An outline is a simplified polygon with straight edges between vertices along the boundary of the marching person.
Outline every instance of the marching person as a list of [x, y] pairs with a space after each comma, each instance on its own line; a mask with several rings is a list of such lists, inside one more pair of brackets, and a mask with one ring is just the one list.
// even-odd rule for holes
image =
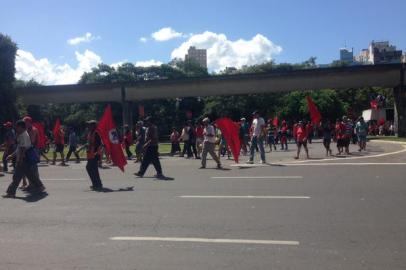
[[2, 197], [7, 198], [15, 198], [16, 191], [21, 181], [25, 176], [29, 179], [32, 191], [43, 192], [45, 188], [42, 183], [38, 177], [36, 167], [32, 165], [35, 164], [36, 165], [39, 160], [38, 154], [36, 152], [31, 142], [31, 140], [26, 128], [26, 123], [22, 120], [16, 121], [17, 145], [17, 149], [13, 154], [8, 156], [8, 159], [13, 159], [11, 158], [16, 157], [16, 167], [13, 176], [12, 182], [9, 186], [6, 193], [7, 194]]
[[356, 134], [358, 137], [359, 150], [358, 151], [366, 150], [366, 146], [367, 136], [368, 126], [364, 120], [364, 118], [362, 117], [360, 117], [358, 122], [356, 124], [355, 131], [356, 129]]
[[130, 130], [128, 125], [124, 125], [125, 131], [123, 141], [124, 141], [124, 145], [125, 151], [127, 155], [127, 159], [130, 160], [131, 160], [133, 155], [130, 149], [133, 143], [133, 138], [131, 130]]
[[299, 159], [299, 156], [301, 151], [301, 147], [303, 146], [305, 150], [307, 159], [309, 159], [309, 153], [307, 145], [308, 133], [308, 128], [305, 127], [302, 121], [299, 121], [296, 131], [297, 145], [297, 154], [295, 158], [295, 159]]
[[80, 158], [78, 154], [77, 147], [77, 137], [75, 131], [73, 127], [70, 128], [69, 139], [69, 150], [66, 157], [66, 162], [69, 162], [72, 153], [75, 155], [76, 159], [76, 163], [80, 163]]
[[181, 151], [180, 144], [179, 145], [180, 135], [178, 131], [177, 131], [175, 127], [173, 127], [172, 130], [172, 132], [170, 136], [171, 146], [171, 150], [170, 155], [172, 156]]
[[148, 116], [145, 120], [146, 125], [147, 129], [146, 130], [146, 134], [145, 143], [143, 147], [144, 152], [144, 156], [139, 170], [135, 175], [139, 177], [143, 177], [148, 167], [152, 163], [155, 168], [157, 174], [154, 176], [158, 179], [166, 179], [162, 172], [162, 169], [159, 158], [158, 146], [159, 140], [157, 127], [153, 123], [152, 117]]
[[[8, 156], [13, 154], [16, 148], [16, 137], [15, 132], [13, 129], [13, 125], [11, 122], [7, 122], [3, 124], [6, 130], [4, 138], [4, 142], [2, 146], [4, 147], [4, 151], [2, 160], [3, 164], [3, 170], [4, 172], [8, 172]], [[16, 160], [14, 157], [12, 160], [12, 164], [13, 168], [15, 168]]]
[[330, 156], [332, 155], [332, 151], [330, 146], [331, 144], [333, 129], [332, 124], [331, 126], [330, 120], [326, 119], [321, 125], [323, 134], [323, 144], [325, 148], [326, 152], [326, 156], [330, 155]]
[[217, 168], [221, 170], [222, 166], [219, 157], [216, 155], [215, 150], [216, 137], [215, 132], [213, 125], [210, 124], [210, 122], [209, 118], [204, 118], [203, 121], [204, 129], [203, 133], [204, 137], [202, 155], [201, 165], [200, 169], [205, 169], [206, 167], [207, 154], [209, 153], [217, 164]]
[[261, 117], [259, 116], [259, 112], [254, 110], [253, 115], [253, 119], [251, 128], [253, 129], [252, 134], [250, 152], [250, 158], [248, 162], [246, 163], [251, 164], [255, 163], [254, 162], [255, 151], [258, 146], [259, 150], [261, 158], [261, 163], [264, 164], [266, 163], [265, 157], [264, 140], [265, 136], [266, 138], [266, 129], [265, 120]]
[[284, 121], [283, 119], [282, 124], [280, 131], [281, 137], [280, 141], [281, 145], [281, 150], [283, 150], [287, 151], [288, 149], [287, 138], [288, 140], [288, 128], [287, 124], [285, 120]]
[[97, 125], [97, 121], [93, 120], [87, 121], [89, 132], [87, 138], [87, 162], [86, 169], [92, 183], [91, 190], [99, 191], [103, 189], [102, 182], [100, 178], [98, 164], [101, 157], [101, 144], [102, 146], [101, 138], [99, 134], [96, 129]]
[[136, 136], [135, 149], [136, 158], [135, 163], [140, 162], [142, 161], [143, 153], [143, 148], [145, 141], [145, 129], [143, 126], [143, 122], [141, 121], [136, 122], [135, 138]]
[[55, 145], [53, 153], [53, 158], [52, 165], [55, 165], [56, 163], [57, 153], [60, 153], [61, 158], [61, 162], [60, 164], [61, 166], [65, 166], [64, 147], [64, 139], [65, 133], [62, 127], [60, 127], [59, 131], [58, 129], [55, 135], [54, 140]]

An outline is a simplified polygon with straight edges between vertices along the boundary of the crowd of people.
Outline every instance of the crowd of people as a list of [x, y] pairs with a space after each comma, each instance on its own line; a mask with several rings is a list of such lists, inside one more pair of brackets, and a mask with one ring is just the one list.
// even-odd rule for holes
[[[104, 155], [106, 163], [111, 163], [111, 157], [104, 147], [100, 135], [97, 130], [97, 121], [93, 120], [87, 122], [87, 130], [86, 143], [79, 147], [79, 139], [73, 127], [67, 128], [69, 135], [65, 134], [65, 130], [62, 126], [53, 131], [53, 151], [52, 162], [44, 153], [44, 143], [40, 144], [40, 134], [30, 117], [27, 116], [15, 123], [7, 122], [3, 124], [6, 131], [4, 135], [4, 141], [2, 145], [4, 149], [3, 160], [3, 171], [8, 172], [10, 162], [13, 168], [13, 180], [7, 190], [5, 197], [14, 197], [18, 186], [23, 181], [22, 189], [29, 192], [45, 192], [45, 187], [39, 177], [38, 165], [41, 155], [55, 166], [58, 153], [61, 161], [59, 165], [64, 166], [70, 161], [71, 155], [75, 155], [75, 162], [80, 163], [80, 152], [86, 149], [86, 169], [92, 184], [91, 188], [96, 191], [104, 188], [98, 171], [102, 164]], [[350, 154], [350, 143], [357, 143], [359, 147], [358, 151], [365, 151], [368, 132], [370, 128], [361, 116], [355, 122], [345, 116], [333, 123], [328, 120], [315, 124], [310, 121], [300, 121], [289, 123], [284, 120], [280, 123], [274, 119], [265, 120], [258, 111], [254, 111], [250, 121], [243, 117], [237, 124], [239, 129], [237, 139], [240, 143], [240, 154], [248, 157], [247, 164], [253, 164], [258, 151], [261, 163], [266, 164], [266, 148], [270, 151], [288, 151], [289, 143], [294, 141], [296, 145], [296, 152], [295, 159], [299, 159], [303, 147], [307, 159], [310, 157], [308, 145], [312, 143], [313, 138], [322, 138], [326, 156], [330, 156], [334, 153], [331, 144], [336, 142], [337, 155]], [[191, 120], [187, 121], [179, 132], [174, 126], [170, 135], [171, 148], [170, 155], [201, 160], [201, 169], [206, 168], [208, 153], [212, 157], [218, 168], [222, 169], [221, 157], [232, 158], [231, 151], [225, 138], [216, 124], [207, 117], [195, 123]], [[143, 121], [138, 121], [132, 131], [129, 126], [125, 124], [123, 134], [120, 139], [124, 151], [128, 159], [141, 164], [135, 175], [142, 178], [151, 163], [157, 172], [156, 177], [164, 179], [158, 151], [159, 140], [158, 129], [150, 116]], [[65, 135], [68, 138], [67, 144], [69, 149], [65, 157]]]

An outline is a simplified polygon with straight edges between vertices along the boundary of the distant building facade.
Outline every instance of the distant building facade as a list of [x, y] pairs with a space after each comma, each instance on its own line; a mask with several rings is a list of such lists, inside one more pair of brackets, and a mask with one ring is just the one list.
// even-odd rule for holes
[[367, 49], [363, 49], [359, 55], [355, 57], [356, 62], [363, 64], [377, 64], [398, 63], [402, 63], [402, 51], [396, 49], [396, 46], [390, 44], [389, 41], [383, 41], [375, 42], [377, 41], [372, 41]]
[[340, 61], [342, 62], [349, 63], [353, 63], [354, 59], [353, 50], [352, 48], [350, 52], [350, 50], [346, 48], [341, 48], [340, 51]]
[[191, 60], [196, 62], [202, 67], [206, 69], [207, 69], [207, 50], [205, 49], [196, 49], [196, 47], [192, 46], [188, 49], [188, 53], [185, 56], [185, 61], [191, 61]]

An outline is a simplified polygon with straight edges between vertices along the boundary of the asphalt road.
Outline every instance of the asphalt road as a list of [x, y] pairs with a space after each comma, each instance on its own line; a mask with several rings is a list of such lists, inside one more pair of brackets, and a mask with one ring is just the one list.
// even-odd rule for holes
[[[311, 147], [312, 160], [293, 161], [295, 148], [286, 152], [279, 151], [266, 155], [271, 164], [237, 167], [230, 161], [224, 161], [226, 170], [217, 170], [210, 159], [207, 170], [199, 170], [199, 161], [167, 157], [161, 159], [165, 174], [175, 179], [171, 181], [158, 181], [153, 179], [154, 169], [150, 168], [145, 178], [139, 179], [132, 175], [139, 167], [131, 161], [124, 175], [116, 167], [100, 170], [107, 191], [98, 193], [90, 191], [84, 163], [64, 167], [41, 165], [40, 173], [49, 194], [43, 197], [27, 197], [22, 191], [18, 192], [19, 199], [0, 199], [0, 269], [39, 269], [138, 269], [165, 270], [194, 269], [306, 269], [312, 270], [339, 269], [406, 269], [406, 145], [383, 143], [371, 143], [367, 153], [358, 153], [353, 146], [354, 155], [346, 157], [336, 157], [324, 159], [321, 143], [313, 143]], [[0, 189], [5, 191], [12, 176], [7, 174], [0, 177]]]

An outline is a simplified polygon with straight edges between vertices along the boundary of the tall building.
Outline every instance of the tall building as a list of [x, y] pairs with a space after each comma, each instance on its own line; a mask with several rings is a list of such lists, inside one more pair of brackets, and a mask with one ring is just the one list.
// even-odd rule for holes
[[370, 64], [369, 61], [369, 50], [367, 49], [362, 49], [360, 53], [360, 54], [355, 56], [355, 61], [360, 64]]
[[189, 61], [192, 60], [196, 62], [202, 67], [207, 69], [207, 50], [205, 49], [196, 49], [196, 47], [192, 46], [188, 49], [188, 54], [185, 55], [185, 61]]
[[352, 48], [350, 52], [350, 50], [346, 48], [341, 48], [340, 51], [340, 61], [343, 62], [348, 63], [352, 63], [354, 59], [353, 53], [353, 49]]
[[395, 63], [400, 63], [401, 61], [402, 55], [402, 51], [400, 50], [396, 50], [396, 46], [392, 45], [389, 44], [389, 41], [384, 41], [378, 42], [372, 41], [369, 46], [369, 62], [373, 64]]

